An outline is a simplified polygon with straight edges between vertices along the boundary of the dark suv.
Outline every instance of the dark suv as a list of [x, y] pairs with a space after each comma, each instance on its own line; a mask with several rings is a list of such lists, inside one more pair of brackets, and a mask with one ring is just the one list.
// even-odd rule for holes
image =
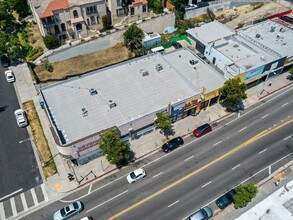
[[181, 137], [177, 137], [175, 138], [164, 144], [163, 143], [162, 150], [167, 153], [184, 144], [184, 142], [182, 138]]
[[1, 58], [1, 63], [4, 68], [8, 67], [10, 64], [10, 60], [9, 59], [6, 55], [2, 55]]
[[234, 198], [236, 194], [236, 190], [235, 189], [231, 189], [231, 190], [222, 196], [220, 197], [216, 200], [216, 204], [220, 209], [224, 209], [225, 208], [229, 205], [234, 201]]

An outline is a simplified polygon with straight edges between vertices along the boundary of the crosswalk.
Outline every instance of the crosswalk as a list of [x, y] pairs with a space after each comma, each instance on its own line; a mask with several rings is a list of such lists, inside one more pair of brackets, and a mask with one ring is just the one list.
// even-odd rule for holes
[[14, 219], [18, 216], [40, 205], [48, 201], [49, 201], [45, 186], [46, 185], [42, 184], [38, 186], [20, 194], [4, 201], [0, 202], [0, 220], [10, 220]]

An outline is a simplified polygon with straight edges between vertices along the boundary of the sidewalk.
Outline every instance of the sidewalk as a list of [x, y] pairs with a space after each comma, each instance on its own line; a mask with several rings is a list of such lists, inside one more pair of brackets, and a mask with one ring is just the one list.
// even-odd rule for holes
[[[55, 146], [55, 143], [50, 130], [50, 125], [44, 111], [40, 106], [38, 92], [36, 92], [35, 87], [32, 83], [28, 68], [23, 64], [20, 66], [11, 68], [14, 72], [17, 80], [14, 84], [20, 104], [29, 100], [33, 100], [41, 122], [46, 138], [51, 149], [52, 155], [57, 155], [54, 159], [59, 173], [51, 177], [44, 181], [48, 187], [48, 194], [50, 199], [58, 198], [63, 193], [68, 192], [94, 180], [98, 179], [112, 172], [118, 171], [114, 165], [110, 165], [104, 157], [100, 157], [84, 165], [73, 167], [67, 163], [65, 159], [60, 156]], [[217, 104], [195, 116], [190, 116], [174, 124], [175, 136], [187, 136], [198, 126], [204, 123], [214, 123], [234, 113], [227, 113], [223, 107], [219, 104]], [[288, 73], [284, 73], [268, 80], [268, 82], [262, 83], [248, 90], [248, 98], [244, 101], [245, 109], [256, 103], [266, 96], [275, 92], [286, 86], [290, 86], [293, 82], [287, 79]], [[135, 153], [135, 157], [139, 160], [159, 150], [165, 137], [158, 131], [155, 131], [151, 133], [131, 142], [130, 148]], [[69, 181], [67, 177], [67, 172], [75, 173], [78, 181]], [[269, 82], [271, 82], [271, 86], [269, 86]]]

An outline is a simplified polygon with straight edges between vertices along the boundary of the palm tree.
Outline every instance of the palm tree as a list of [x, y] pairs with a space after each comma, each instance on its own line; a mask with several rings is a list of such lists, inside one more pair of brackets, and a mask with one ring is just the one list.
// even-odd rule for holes
[[135, 24], [130, 25], [128, 29], [125, 31], [123, 35], [124, 41], [125, 46], [131, 51], [133, 52], [133, 51], [141, 48], [142, 46], [142, 44], [141, 43], [144, 36], [144, 33], [142, 29], [140, 28], [134, 23]]

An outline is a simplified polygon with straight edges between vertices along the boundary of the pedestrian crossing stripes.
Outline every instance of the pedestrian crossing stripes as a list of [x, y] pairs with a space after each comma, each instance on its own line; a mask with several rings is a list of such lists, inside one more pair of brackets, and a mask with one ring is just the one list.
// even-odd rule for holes
[[38, 186], [20, 194], [1, 202], [0, 203], [0, 220], [10, 220], [14, 219], [18, 216], [40, 205], [50, 200], [47, 194], [46, 189], [44, 184], [42, 184]]

